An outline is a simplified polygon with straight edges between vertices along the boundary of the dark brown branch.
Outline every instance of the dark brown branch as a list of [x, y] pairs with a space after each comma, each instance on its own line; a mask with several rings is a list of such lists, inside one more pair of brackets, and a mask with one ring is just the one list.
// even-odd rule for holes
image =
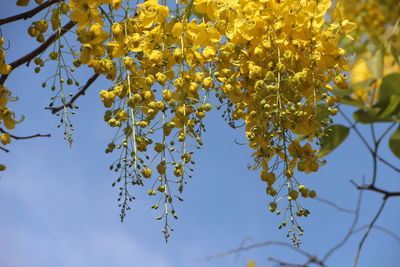
[[356, 267], [358, 262], [359, 257], [364, 243], [366, 240], [371, 230], [374, 226], [375, 223], [380, 216], [380, 215], [384, 208], [388, 197], [385, 196], [383, 199], [382, 203], [375, 216], [369, 225], [367, 230], [361, 240], [358, 246], [356, 254], [353, 262], [352, 267]]
[[[22, 136], [24, 137], [18, 136], [17, 136], [9, 134], [11, 138], [18, 140], [30, 139], [38, 137], [51, 137], [51, 134], [38, 134], [27, 136]], [[0, 132], [3, 133], [8, 133], [2, 128], [0, 128]]]
[[[49, 37], [45, 42], [35, 49], [29, 53], [16, 60], [10, 64], [12, 69], [13, 70], [20, 66], [21, 65], [30, 61], [35, 57], [43, 52], [55, 41], [75, 26], [75, 22], [71, 21], [70, 21], [64, 25], [61, 29]], [[0, 84], [4, 84], [4, 83], [7, 78], [9, 74], [5, 74], [0, 77]]]
[[0, 146], [0, 149], [7, 153], [11, 152], [9, 150], [5, 148]]
[[280, 266], [297, 267], [308, 267], [310, 263], [316, 264], [322, 267], [326, 267], [325, 263], [314, 256], [313, 256], [309, 258], [308, 261], [303, 264], [294, 263], [290, 263], [285, 261], [271, 257], [267, 258], [271, 261], [274, 262]]
[[12, 22], [22, 19], [26, 20], [27, 19], [32, 17], [44, 9], [60, 1], [61, 0], [50, 0], [48, 1], [47, 1], [29, 11], [25, 12], [12, 16], [2, 19], [0, 19], [0, 25], [3, 25]]
[[396, 192], [393, 192], [389, 191], [379, 188], [372, 184], [370, 185], [358, 185], [353, 181], [351, 179], [351, 183], [359, 190], [365, 190], [374, 191], [383, 194], [385, 199], [389, 198], [390, 197], [400, 196], [400, 191]]
[[84, 86], [71, 98], [69, 102], [64, 105], [56, 107], [45, 107], [45, 109], [49, 109], [54, 114], [66, 107], [72, 108], [73, 103], [78, 99], [76, 98], [78, 98], [86, 93], [86, 91], [91, 85], [99, 76], [99, 74], [95, 74], [89, 78]]

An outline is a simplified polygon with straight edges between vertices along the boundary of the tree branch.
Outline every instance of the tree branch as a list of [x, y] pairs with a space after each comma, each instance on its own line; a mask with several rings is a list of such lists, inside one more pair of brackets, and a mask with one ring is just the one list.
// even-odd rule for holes
[[374, 191], [383, 194], [385, 199], [391, 197], [400, 196], [400, 191], [396, 192], [393, 192], [389, 191], [379, 188], [372, 184], [370, 185], [358, 185], [353, 181], [351, 179], [351, 183], [359, 190], [365, 190]]
[[340, 242], [329, 250], [325, 255], [322, 260], [324, 262], [337, 250], [345, 244], [352, 234], [358, 222], [360, 213], [363, 191], [359, 191], [359, 193], [356, 206], [355, 215], [352, 223], [347, 233]]
[[367, 148], [370, 153], [373, 154], [373, 150], [367, 141], [362, 134], [361, 134], [356, 126], [358, 124], [352, 122], [344, 112], [339, 109], [340, 114], [342, 115], [349, 124], [351, 129], [353, 129], [356, 133]]
[[294, 246], [291, 244], [286, 242], [276, 241], [268, 241], [261, 243], [257, 243], [247, 246], [245, 246], [233, 249], [213, 255], [205, 257], [205, 258], [198, 259], [195, 261], [206, 261], [217, 258], [226, 256], [227, 255], [237, 253], [242, 251], [249, 250], [256, 248], [261, 247], [272, 245], [283, 246], [287, 247], [303, 255], [308, 258], [310, 258], [314, 257], [313, 255], [299, 248]]
[[[378, 226], [373, 226], [373, 229], [376, 229], [386, 233], [387, 234], [391, 236], [400, 244], [400, 237], [395, 233], [391, 231], [384, 227], [377, 225]], [[353, 234], [357, 233], [368, 227], [368, 225], [364, 225], [353, 231]]]
[[[374, 154], [374, 150], [372, 148], [366, 140], [362, 135], [356, 126], [356, 123], [353, 124], [351, 120], [348, 117], [343, 111], [339, 110], [340, 114], [345, 118], [345, 120], [349, 123], [351, 130], [352, 128], [359, 137], [373, 157], [377, 157], [381, 162], [395, 171], [400, 173], [400, 168], [397, 167], [393, 164], [389, 162], [377, 154]], [[391, 125], [385, 132], [377, 141], [377, 142], [381, 142], [382, 139], [393, 126]]]
[[65, 107], [69, 107], [72, 108], [72, 105], [77, 99], [78, 98], [86, 93], [86, 91], [90, 86], [99, 76], [99, 74], [95, 74], [89, 78], [84, 86], [71, 98], [69, 102], [64, 105], [56, 107], [45, 107], [45, 109], [52, 110], [50, 111], [54, 114], [61, 110]]
[[[11, 138], [18, 140], [29, 139], [35, 138], [38, 137], [51, 137], [51, 134], [38, 134], [27, 136], [22, 136], [24, 137], [18, 136], [17, 136], [9, 134]], [[3, 133], [8, 133], [2, 128], [0, 128], [0, 132]]]
[[[49, 37], [45, 42], [35, 49], [29, 53], [16, 60], [10, 64], [12, 69], [13, 70], [23, 64], [30, 61], [31, 60], [38, 55], [44, 51], [55, 41], [75, 26], [76, 22], [70, 21], [64, 25], [61, 29]], [[5, 81], [9, 75], [10, 74], [3, 74], [0, 78], [0, 84], [4, 84]]]
[[400, 173], [400, 168], [397, 167], [383, 158], [381, 156], [377, 155], [378, 159], [383, 163], [395, 171]]
[[303, 264], [291, 263], [284, 261], [281, 260], [276, 258], [270, 257], [269, 256], [268, 260], [277, 264], [278, 264], [278, 266], [296, 267], [305, 267], [307, 266]]
[[347, 209], [339, 206], [333, 202], [319, 197], [317, 197], [313, 199], [316, 200], [331, 206], [339, 211], [348, 213], [355, 214], [356, 212], [357, 211]]
[[22, 19], [26, 20], [27, 19], [32, 17], [44, 9], [60, 1], [61, 0], [50, 0], [46, 2], [45, 2], [29, 11], [25, 12], [12, 16], [2, 19], [0, 19], [0, 25], [3, 25], [12, 22]]
[[1, 146], [0, 145], [0, 149], [7, 153], [11, 152], [7, 149]]
[[357, 251], [353, 262], [352, 267], [356, 267], [358, 262], [359, 257], [364, 243], [366, 240], [369, 234], [375, 223], [379, 217], [385, 205], [388, 198], [388, 197], [385, 196], [379, 209], [375, 216], [369, 225], [367, 230], [361, 240], [357, 249]]

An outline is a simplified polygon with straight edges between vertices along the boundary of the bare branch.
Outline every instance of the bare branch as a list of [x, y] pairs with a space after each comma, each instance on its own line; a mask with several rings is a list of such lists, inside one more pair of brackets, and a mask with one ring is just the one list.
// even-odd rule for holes
[[384, 208], [385, 205], [388, 198], [388, 197], [385, 196], [379, 209], [375, 216], [369, 225], [367, 230], [361, 240], [358, 246], [356, 254], [353, 262], [352, 267], [356, 267], [358, 262], [359, 257], [364, 243], [366, 240], [369, 234], [375, 223], [379, 217]]
[[0, 145], [0, 149], [7, 153], [11, 152], [7, 149], [1, 146]]
[[232, 254], [238, 253], [239, 252], [249, 250], [256, 248], [272, 245], [283, 246], [287, 247], [305, 256], [305, 257], [310, 258], [314, 257], [313, 255], [297, 247], [296, 247], [291, 244], [286, 242], [276, 241], [268, 241], [261, 243], [257, 243], [247, 246], [237, 248], [233, 249], [213, 255], [198, 259], [195, 261], [206, 261], [217, 258], [226, 256]]
[[51, 0], [47, 1], [29, 11], [25, 12], [12, 16], [2, 19], [0, 19], [0, 25], [3, 25], [12, 22], [22, 19], [24, 19], [25, 20], [34, 16], [41, 11], [46, 8], [60, 1], [61, 0]]
[[271, 257], [267, 258], [271, 261], [276, 263], [280, 266], [300, 267], [307, 267], [312, 263], [316, 264], [322, 267], [326, 267], [326, 266], [323, 261], [319, 260], [317, 257], [313, 256], [312, 255], [304, 264], [292, 263], [287, 262]]
[[400, 196], [400, 191], [397, 192], [393, 192], [389, 191], [379, 188], [378, 188], [374, 185], [373, 184], [369, 185], [358, 185], [353, 181], [351, 179], [351, 183], [359, 190], [365, 190], [374, 191], [383, 194], [385, 199], [391, 197]]
[[[12, 69], [13, 70], [21, 65], [30, 61], [35, 57], [44, 51], [55, 41], [75, 26], [76, 22], [70, 21], [64, 25], [61, 29], [49, 37], [45, 42], [35, 49], [29, 53], [16, 60], [10, 64]], [[9, 74], [3, 74], [0, 78], [0, 84], [4, 84], [5, 80], [8, 78]]]
[[[29, 139], [39, 137], [51, 137], [51, 134], [38, 134], [27, 136], [17, 136], [10, 134], [9, 134], [11, 138], [18, 140]], [[7, 133], [4, 129], [0, 127], [0, 132], [3, 133]]]
[[45, 107], [45, 109], [52, 110], [50, 111], [54, 114], [66, 107], [72, 108], [73, 103], [77, 100], [80, 96], [85, 95], [86, 91], [91, 85], [99, 76], [99, 74], [94, 74], [89, 78], [84, 86], [71, 98], [69, 102], [64, 105], [56, 107]]
[[348, 213], [355, 214], [356, 212], [357, 211], [347, 209], [339, 206], [333, 202], [319, 197], [317, 197], [313, 199], [316, 200], [331, 206], [339, 211]]
[[280, 266], [297, 267], [305, 267], [308, 265], [293, 263], [286, 262], [276, 258], [270, 257], [269, 256], [268, 260], [277, 264]]
[[[353, 123], [343, 111], [339, 110], [340, 113], [350, 125], [350, 129], [351, 127], [359, 137], [373, 157], [374, 157], [378, 158], [381, 162], [395, 171], [400, 173], [400, 168], [397, 167], [393, 164], [389, 162], [385, 159], [378, 155], [379, 154], [374, 153], [374, 151], [371, 146], [370, 146], [366, 140], [362, 135], [356, 126], [356, 123]], [[380, 141], [381, 142], [382, 139], [393, 126], [391, 125], [378, 140], [378, 145]]]
[[[247, 241], [249, 241], [253, 244], [255, 244], [256, 243], [254, 239], [252, 238], [254, 237], [249, 236], [251, 237], [247, 237], [244, 239], [243, 240], [240, 245], [239, 248], [241, 248], [245, 245]], [[241, 250], [236, 254], [235, 262], [236, 261], [239, 259], [239, 258]]]
[[348, 240], [352, 234], [358, 222], [360, 213], [363, 191], [359, 191], [359, 193], [356, 206], [355, 215], [352, 223], [347, 233], [340, 242], [329, 250], [325, 255], [322, 260], [324, 262], [337, 250], [345, 244]]
[[397, 167], [383, 158], [381, 156], [377, 155], [378, 159], [383, 163], [395, 171], [400, 173], [400, 168]]
[[[400, 236], [384, 227], [377, 225], [372, 227], [374, 228], [373, 229], [379, 230], [386, 233], [387, 234], [391, 236], [400, 244]], [[353, 234], [357, 233], [368, 227], [368, 225], [364, 225], [353, 231]]]
[[340, 114], [342, 115], [349, 124], [350, 125], [350, 129], [351, 127], [359, 137], [364, 144], [367, 148], [370, 153], [373, 154], [373, 150], [367, 141], [364, 137], [360, 132], [357, 127], [356, 128], [357, 123], [353, 123], [344, 112], [339, 109]]

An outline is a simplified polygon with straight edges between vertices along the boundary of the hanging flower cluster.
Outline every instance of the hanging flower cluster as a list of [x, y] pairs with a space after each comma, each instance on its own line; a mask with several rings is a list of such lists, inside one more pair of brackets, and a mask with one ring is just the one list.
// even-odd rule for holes
[[[165, 219], [164, 233], [166, 240], [171, 230], [168, 220], [171, 216], [177, 218], [174, 202], [183, 200], [180, 195], [195, 163], [191, 156], [202, 144], [201, 134], [205, 131], [204, 119], [213, 106], [224, 110], [224, 116], [232, 128], [243, 122], [249, 147], [253, 149], [251, 169], [258, 169], [262, 180], [266, 182], [266, 193], [274, 198], [269, 204], [270, 211], [285, 214], [280, 229], [289, 217], [291, 225], [288, 234], [295, 244], [303, 231], [295, 218], [311, 213], [300, 204], [299, 198], [315, 197], [316, 193], [300, 183], [295, 177], [298, 172], [309, 173], [317, 171], [324, 162], [319, 159], [317, 144], [325, 134], [332, 118], [338, 111], [335, 106], [338, 99], [331, 94], [332, 84], [341, 89], [347, 89], [347, 78], [342, 72], [348, 70], [346, 53], [337, 43], [355, 29], [355, 24], [343, 18], [342, 8], [334, 8], [331, 14], [331, 0], [183, 0], [174, 4], [156, 0], [148, 0], [136, 5], [123, 4], [121, 0], [71, 0], [67, 2], [61, 1], [52, 11], [50, 17], [34, 22], [27, 31], [41, 43], [50, 22], [53, 30], [60, 30], [62, 14], [67, 16], [78, 25], [75, 32], [81, 50], [77, 51], [71, 46], [74, 67], [86, 65], [113, 82], [113, 86], [99, 93], [105, 109], [104, 120], [111, 127], [116, 129], [115, 137], [108, 145], [105, 153], [118, 152], [119, 158], [109, 167], [119, 175], [113, 185], [119, 185], [120, 193], [121, 221], [125, 216], [133, 197], [130, 192], [130, 185], [146, 185], [150, 196], [158, 198], [152, 208], [163, 210], [158, 219]], [[64, 62], [62, 46], [50, 53], [50, 59]], [[39, 58], [34, 62], [42, 68], [44, 62]], [[304, 144], [295, 137], [303, 137], [307, 140]], [[63, 104], [67, 102], [61, 90]]]
[[[115, 139], [108, 146], [106, 152], [120, 150], [121, 158], [110, 167], [121, 174], [115, 183], [120, 182], [121, 219], [123, 219], [132, 197], [128, 190], [128, 184], [144, 185], [150, 179], [154, 179], [148, 193], [153, 196], [160, 195], [159, 200], [152, 208], [164, 207], [160, 218], [176, 217], [173, 199], [181, 199], [174, 192], [174, 186], [181, 192], [194, 162], [192, 158], [193, 147], [202, 145], [201, 134], [204, 129], [203, 119], [212, 106], [209, 98], [216, 96], [222, 106], [227, 106], [226, 114], [232, 126], [238, 121], [244, 121], [246, 138], [250, 147], [254, 149], [254, 169], [260, 168], [261, 179], [267, 183], [266, 192], [274, 198], [269, 205], [270, 210], [279, 214], [278, 201], [284, 197], [289, 203], [282, 211], [290, 218], [292, 226], [288, 232], [295, 243], [302, 230], [293, 215], [306, 216], [310, 213], [298, 201], [298, 197], [315, 197], [316, 193], [295, 180], [295, 171], [308, 173], [317, 171], [323, 162], [318, 157], [318, 150], [311, 144], [324, 135], [331, 116], [337, 113], [335, 106], [338, 99], [330, 95], [331, 83], [342, 89], [347, 88], [346, 78], [342, 71], [347, 69], [346, 52], [337, 45], [340, 39], [354, 29], [355, 25], [337, 15], [330, 22], [325, 19], [332, 2], [328, 0], [262, 1], [238, 1], [196, 0], [181, 6], [171, 15], [170, 7], [155, 0], [150, 0], [138, 5], [134, 15], [127, 12], [123, 20], [113, 21], [108, 31], [96, 7], [109, 1], [79, 1], [79, 5], [74, 1], [70, 2], [71, 16], [78, 24], [78, 39], [82, 44], [79, 60], [107, 78], [116, 81], [113, 87], [99, 92], [106, 110], [104, 119], [110, 126], [118, 129]], [[311, 143], [301, 144], [293, 139], [295, 135], [306, 136]], [[169, 236], [169, 224], [164, 227], [165, 238]], [[120, 7], [120, 3], [114, 3], [115, 10]]]
[[[8, 102], [12, 101], [16, 101], [17, 99], [11, 96], [11, 92], [7, 88], [0, 84], [0, 126], [4, 125], [6, 129], [14, 129], [16, 123], [15, 117], [15, 113], [11, 109], [7, 107]], [[0, 74], [8, 74], [11, 70], [11, 66], [5, 63], [5, 54], [2, 48], [4, 43], [4, 38], [0, 37]], [[11, 141], [10, 134], [4, 130], [0, 135], [0, 141], [2, 145], [8, 145]], [[0, 165], [3, 166], [5, 165]]]

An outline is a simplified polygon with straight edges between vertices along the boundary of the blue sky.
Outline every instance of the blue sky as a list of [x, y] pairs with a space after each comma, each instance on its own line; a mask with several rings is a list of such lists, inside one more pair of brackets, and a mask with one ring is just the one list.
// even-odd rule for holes
[[[11, 154], [1, 153], [1, 161], [7, 163], [8, 170], [0, 175], [0, 267], [45, 267], [49, 266], [73, 267], [96, 266], [185, 267], [244, 266], [248, 259], [255, 259], [261, 267], [271, 257], [295, 262], [302, 257], [290, 250], [271, 246], [243, 252], [238, 259], [233, 255], [203, 262], [194, 260], [238, 247], [245, 238], [251, 237], [257, 242], [273, 240], [286, 242], [286, 232], [277, 229], [281, 219], [267, 211], [268, 197], [265, 193], [265, 184], [260, 181], [258, 172], [250, 171], [245, 167], [251, 162], [249, 148], [235, 144], [233, 139], [244, 140], [242, 129], [235, 130], [229, 128], [215, 110], [208, 116], [203, 148], [193, 155], [196, 162], [195, 172], [185, 189], [183, 196], [185, 201], [177, 206], [178, 221], [174, 222], [175, 229], [167, 245], [161, 233], [162, 224], [154, 219], [158, 214], [151, 211], [152, 199], [146, 195], [145, 188], [136, 188], [137, 198], [125, 222], [121, 224], [116, 200], [118, 191], [111, 187], [114, 177], [107, 167], [115, 159], [115, 155], [105, 154], [104, 149], [113, 136], [113, 131], [103, 121], [104, 109], [98, 96], [100, 90], [107, 88], [107, 82], [103, 80], [96, 81], [84, 97], [78, 99], [79, 113], [72, 117], [75, 129], [73, 147], [69, 148], [63, 137], [63, 130], [56, 128], [59, 119], [43, 108], [49, 104], [50, 90], [39, 87], [42, 81], [50, 72], [34, 74], [33, 69], [22, 66], [7, 79], [6, 86], [21, 99], [12, 105], [16, 112], [25, 116], [25, 121], [17, 126], [13, 134], [22, 136], [39, 133], [52, 133], [52, 138], [39, 138], [26, 141], [14, 141], [9, 147]], [[355, 206], [357, 191], [350, 183], [350, 179], [360, 182], [362, 177], [370, 178], [372, 169], [370, 155], [352, 132], [345, 144], [327, 157], [328, 164], [315, 174], [298, 177], [304, 183], [317, 190], [319, 196], [351, 209]], [[315, 200], [305, 200], [312, 214], [301, 223], [305, 231], [302, 248], [319, 255], [338, 242], [351, 224], [352, 215], [341, 213]], [[364, 267], [387, 266], [398, 266], [400, 243], [387, 234], [373, 230], [365, 244], [359, 265]], [[23, 21], [2, 27], [4, 37], [11, 41], [11, 48], [6, 51], [8, 63], [37, 46], [25, 33], [30, 21]], [[398, 223], [400, 218], [399, 199], [391, 198], [377, 224], [399, 234]], [[362, 233], [358, 233], [327, 262], [332, 266], [350, 266]], [[374, 215], [380, 204], [381, 196], [374, 193], [365, 192], [359, 226], [366, 225]], [[396, 191], [400, 189], [400, 175], [380, 165], [378, 185]], [[25, 10], [1, 1], [0, 6], [0, 18]], [[400, 161], [391, 154], [385, 141], [382, 145], [382, 155], [398, 166]], [[368, 132], [368, 127], [362, 127], [364, 132]], [[338, 115], [337, 121], [344, 123]]]

